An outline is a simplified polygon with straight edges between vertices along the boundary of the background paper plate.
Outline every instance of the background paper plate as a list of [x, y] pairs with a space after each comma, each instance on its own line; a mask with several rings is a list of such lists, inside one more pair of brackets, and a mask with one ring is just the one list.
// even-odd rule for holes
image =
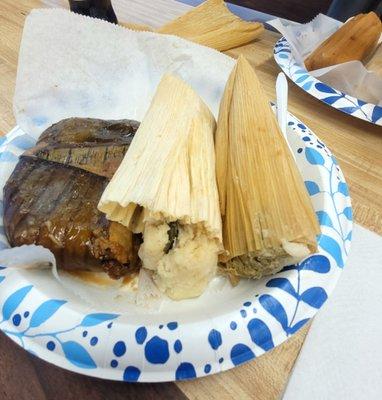
[[[226, 370], [259, 356], [283, 342], [305, 324], [325, 302], [335, 286], [346, 260], [351, 240], [352, 213], [348, 189], [336, 160], [322, 142], [301, 122], [289, 114], [288, 121], [288, 136], [323, 231], [319, 238], [319, 254], [311, 256], [298, 265], [288, 267], [278, 274], [258, 281], [242, 281], [235, 289], [226, 284], [220, 291], [211, 289], [198, 299], [165, 303], [160, 313], [151, 315], [144, 311], [140, 314], [129, 314], [129, 305], [122, 315], [99, 309], [92, 309], [57, 283], [49, 271], [16, 271], [3, 264], [0, 268], [0, 329], [14, 341], [35, 355], [60, 367], [83, 374], [107, 379], [146, 382], [168, 381], [195, 378]], [[20, 129], [16, 128], [0, 141], [0, 187], [2, 188], [22, 152], [34, 144], [34, 140]], [[2, 226], [0, 226], [0, 248], [8, 247]]]
[[274, 57], [276, 62], [282, 70], [292, 81], [309, 94], [336, 109], [358, 118], [378, 125], [382, 125], [382, 107], [356, 98], [346, 94], [322, 82], [309, 74], [304, 65], [297, 63], [291, 51], [290, 45], [283, 36], [281, 39], [276, 42], [274, 49]]

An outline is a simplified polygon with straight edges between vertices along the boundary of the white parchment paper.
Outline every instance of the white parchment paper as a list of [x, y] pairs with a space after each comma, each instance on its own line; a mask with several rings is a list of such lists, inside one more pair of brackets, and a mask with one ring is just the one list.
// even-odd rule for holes
[[176, 74], [193, 87], [208, 105], [215, 116], [217, 116], [220, 100], [228, 76], [234, 64], [233, 59], [212, 49], [169, 35], [163, 35], [150, 32], [137, 32], [99, 20], [75, 14], [62, 9], [43, 9], [32, 11], [25, 23], [19, 57], [19, 61], [14, 103], [14, 111], [17, 122], [22, 129], [35, 137], [53, 123], [68, 117], [92, 117], [108, 119], [130, 118], [141, 121], [149, 105], [158, 83], [164, 73], [169, 72]]
[[[308, 72], [313, 76], [319, 79], [330, 86], [354, 97], [373, 104], [382, 105], [382, 78], [375, 73], [367, 70], [360, 61], [351, 61], [349, 62], [340, 64]], [[341, 27], [343, 23], [322, 14], [319, 14], [310, 22], [306, 24], [300, 24], [277, 19], [267, 22], [281, 33], [287, 40], [290, 45], [293, 54], [296, 60], [302, 65], [304, 65], [304, 59], [325, 40]]]

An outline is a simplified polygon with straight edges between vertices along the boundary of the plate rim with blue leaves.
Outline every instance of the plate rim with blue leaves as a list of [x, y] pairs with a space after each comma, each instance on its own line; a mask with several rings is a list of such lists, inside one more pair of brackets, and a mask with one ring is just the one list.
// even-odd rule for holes
[[325, 83], [314, 77], [306, 70], [305, 66], [298, 62], [294, 56], [290, 45], [285, 37], [281, 37], [276, 43], [273, 50], [274, 58], [276, 62], [283, 72], [298, 86], [303, 90], [324, 103], [344, 113], [376, 125], [382, 126], [382, 106], [370, 103], [347, 94]]
[[[304, 326], [325, 303], [335, 286], [344, 266], [350, 247], [352, 228], [352, 214], [351, 201], [346, 182], [336, 159], [325, 145], [301, 121], [288, 113], [288, 139], [312, 201], [321, 229], [318, 254], [312, 255], [297, 265], [287, 267], [278, 274], [244, 284], [243, 289], [232, 289], [232, 297], [192, 310], [192, 300], [187, 300], [186, 307], [191, 307], [191, 311], [134, 317], [95, 309], [86, 305], [80, 305], [63, 289], [55, 288], [46, 272], [22, 272], [0, 265], [0, 329], [15, 342], [34, 355], [60, 367], [82, 374], [105, 379], [133, 382], [158, 382], [182, 380], [206, 376], [232, 368], [256, 358], [282, 343]], [[2, 187], [16, 164], [20, 154], [34, 144], [34, 139], [17, 127], [0, 140], [0, 183]], [[0, 249], [8, 247], [0, 218]], [[2, 215], [2, 194], [0, 194], [0, 211]]]

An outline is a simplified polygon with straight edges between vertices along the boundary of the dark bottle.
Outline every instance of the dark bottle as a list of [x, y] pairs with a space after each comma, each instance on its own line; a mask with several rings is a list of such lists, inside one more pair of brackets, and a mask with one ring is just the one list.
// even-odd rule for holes
[[109, 22], [117, 24], [118, 23], [116, 15], [114, 11], [110, 0], [69, 0], [70, 10], [76, 13], [96, 18], [105, 20]]

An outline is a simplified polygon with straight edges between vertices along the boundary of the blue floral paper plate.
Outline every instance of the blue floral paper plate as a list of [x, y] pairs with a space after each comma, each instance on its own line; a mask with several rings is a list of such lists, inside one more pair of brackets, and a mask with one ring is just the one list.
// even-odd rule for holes
[[[260, 356], [286, 340], [308, 322], [326, 301], [333, 289], [345, 264], [350, 245], [352, 228], [352, 212], [348, 188], [336, 160], [327, 147], [300, 121], [289, 114], [288, 121], [288, 137], [320, 223], [319, 253], [306, 259], [298, 265], [289, 266], [276, 275], [257, 281], [243, 281], [234, 288], [227, 285], [220, 290], [209, 291], [197, 299], [178, 302], [168, 301], [157, 314], [139, 313], [131, 314], [128, 304], [123, 314], [101, 309], [93, 309], [59, 284], [48, 270], [15, 270], [4, 265], [0, 265], [0, 329], [24, 349], [53, 364], [75, 372], [105, 379], [146, 382], [172, 381], [200, 377], [226, 370]], [[3, 187], [18, 160], [19, 155], [34, 144], [34, 140], [20, 129], [16, 128], [0, 140], [0, 187]], [[0, 249], [9, 248], [0, 217]], [[0, 199], [0, 215], [2, 216], [2, 193]]]
[[283, 36], [275, 45], [274, 50], [274, 57], [276, 62], [282, 70], [292, 81], [309, 94], [336, 109], [345, 113], [366, 121], [382, 126], [382, 107], [375, 104], [369, 103], [346, 94], [326, 84], [309, 74], [305, 67], [296, 61], [291, 51], [290, 45]]

